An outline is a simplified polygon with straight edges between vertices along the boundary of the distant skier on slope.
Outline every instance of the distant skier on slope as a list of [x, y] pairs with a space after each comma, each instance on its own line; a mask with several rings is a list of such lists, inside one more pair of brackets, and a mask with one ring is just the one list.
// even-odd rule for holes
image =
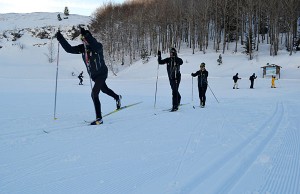
[[217, 58], [218, 65], [221, 65], [222, 63], [222, 55], [220, 53], [218, 60]]
[[276, 88], [275, 84], [275, 80], [279, 80], [275, 77], [277, 76], [272, 76], [271, 83], [271, 88]]
[[79, 84], [79, 85], [83, 85], [82, 81], [83, 83], [83, 70], [79, 75], [78, 77], [80, 81]]
[[161, 64], [167, 64], [167, 68], [168, 76], [170, 84], [172, 91], [172, 106], [173, 104], [171, 111], [177, 111], [180, 104], [181, 98], [181, 96], [178, 90], [179, 90], [180, 81], [181, 81], [180, 65], [184, 64], [183, 63], [183, 60], [177, 56], [177, 52], [175, 48], [171, 48], [170, 51], [170, 57], [163, 59], [161, 57], [161, 51], [158, 51], [158, 63]]
[[238, 73], [235, 73], [237, 74], [233, 76], [234, 84], [233, 89], [239, 89], [238, 86], [238, 80], [242, 78], [240, 78], [238, 77]]
[[103, 123], [101, 109], [101, 104], [99, 99], [99, 95], [100, 91], [114, 98], [116, 101], [117, 110], [121, 107], [121, 95], [118, 95], [107, 86], [106, 81], [108, 74], [108, 69], [105, 63], [103, 55], [103, 49], [102, 44], [95, 39], [89, 31], [84, 29], [80, 27], [82, 44], [75, 46], [71, 46], [62, 35], [59, 30], [56, 35], [57, 39], [60, 43], [66, 52], [73, 54], [81, 54], [84, 62], [86, 66], [88, 72], [91, 78], [94, 82], [94, 86], [92, 89], [91, 96], [93, 101], [96, 114], [96, 120], [90, 123], [92, 125], [98, 125]]
[[208, 72], [205, 68], [205, 63], [201, 63], [200, 66], [200, 70], [195, 73], [193, 73], [190, 75], [194, 77], [198, 76], [198, 89], [200, 102], [200, 106], [203, 108], [205, 107], [206, 97], [206, 92], [208, 84], [207, 78], [208, 76]]
[[254, 72], [253, 75], [249, 77], [249, 79], [251, 83], [250, 88], [253, 89], [254, 84], [254, 80], [258, 77], [254, 75], [256, 74]]

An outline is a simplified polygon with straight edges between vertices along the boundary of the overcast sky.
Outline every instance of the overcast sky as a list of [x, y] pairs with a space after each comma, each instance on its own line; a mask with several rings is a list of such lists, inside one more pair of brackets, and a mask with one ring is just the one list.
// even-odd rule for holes
[[0, 14], [7, 13], [20, 13], [43, 12], [63, 12], [66, 5], [69, 9], [70, 14], [76, 14], [90, 16], [96, 9], [97, 8], [108, 2], [121, 3], [125, 2], [125, 0], [24, 0], [0, 0]]

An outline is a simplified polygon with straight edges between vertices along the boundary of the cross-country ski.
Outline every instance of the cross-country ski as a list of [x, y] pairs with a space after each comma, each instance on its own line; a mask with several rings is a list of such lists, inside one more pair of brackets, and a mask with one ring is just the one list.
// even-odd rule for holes
[[[134, 103], [123, 106], [118, 109], [116, 109], [110, 112], [103, 115], [103, 117], [106, 117], [110, 115], [118, 112], [125, 109], [139, 104], [143, 102], [136, 102], [138, 103]], [[89, 121], [85, 120], [85, 122], [90, 124], [94, 122], [95, 121]]]

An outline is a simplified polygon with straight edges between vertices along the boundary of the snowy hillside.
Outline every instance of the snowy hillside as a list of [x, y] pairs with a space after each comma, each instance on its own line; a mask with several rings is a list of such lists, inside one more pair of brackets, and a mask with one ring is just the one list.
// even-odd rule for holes
[[[49, 64], [48, 60], [49, 52], [49, 46], [53, 43], [53, 58], [56, 59], [57, 55], [57, 43], [56, 39], [52, 42], [51, 38], [52, 38], [59, 27], [68, 40], [72, 40], [72, 35], [76, 33], [74, 30], [79, 25], [87, 26], [91, 19], [90, 17], [70, 14], [67, 19], [63, 19], [62, 21], [58, 21], [57, 16], [58, 13], [40, 13], [22, 14], [12, 13], [10, 14], [0, 14], [0, 42], [1, 60], [7, 63], [1, 63], [1, 67], [5, 65], [7, 73], [3, 77], [32, 78], [53, 78], [48, 73], [56, 63]], [[72, 67], [72, 71], [80, 71], [76, 68], [83, 66], [75, 61], [68, 69]], [[39, 66], [40, 70], [36, 73], [33, 77], [31, 71]], [[77, 44], [79, 39], [77, 38], [70, 42]], [[63, 62], [65, 58], [61, 57], [61, 62]], [[68, 76], [70, 76], [72, 72], [68, 72]], [[14, 60], [11, 60], [13, 56]]]
[[[260, 51], [255, 54], [254, 60], [250, 61], [241, 49], [236, 54], [228, 50], [223, 56], [223, 64], [219, 66], [216, 61], [220, 53], [210, 50], [205, 54], [198, 52], [194, 56], [189, 48], [183, 48], [178, 55], [185, 61], [181, 68], [182, 78], [179, 90], [184, 104], [177, 112], [164, 111], [171, 107], [171, 91], [165, 66], [159, 66], [158, 73], [157, 103], [154, 109], [155, 86], [157, 75], [157, 59], [152, 57], [148, 63], [144, 64], [140, 60], [114, 76], [110, 75], [107, 81], [108, 86], [123, 97], [122, 104], [127, 105], [138, 102], [142, 103], [110, 115], [104, 118], [104, 124], [99, 126], [89, 126], [84, 120], [94, 120], [94, 110], [90, 96], [91, 88], [89, 79], [80, 55], [69, 55], [60, 47], [56, 120], [54, 118], [54, 109], [56, 62], [48, 63], [46, 56], [51, 39], [39, 39], [32, 35], [31, 30], [26, 30], [20, 38], [14, 42], [1, 37], [4, 31], [18, 29], [41, 27], [58, 23], [56, 17], [57, 13], [49, 14], [8, 14], [0, 15], [0, 60], [0, 86], [1, 90], [0, 113], [0, 194], [31, 194], [35, 193], [52, 194], [80, 193], [131, 194], [214, 194], [218, 193], [245, 194], [253, 193], [266, 194], [300, 194], [300, 125], [298, 120], [300, 116], [300, 67], [300, 53], [295, 53], [291, 56], [282, 48], [276, 57], [269, 57], [268, 45], [261, 45]], [[200, 62], [205, 62], [209, 73], [206, 108], [200, 108], [199, 103], [196, 77], [192, 79], [190, 73], [198, 71]], [[276, 81], [277, 89], [271, 89], [270, 77], [262, 78], [262, 67], [267, 63], [281, 65], [281, 79]], [[60, 26], [66, 35], [72, 26], [87, 22], [90, 18], [78, 16], [72, 16]], [[101, 92], [100, 97], [103, 115], [115, 109], [115, 101]], [[237, 73], [242, 77], [239, 83], [239, 90], [233, 90], [232, 76]], [[84, 85], [80, 87], [78, 77], [72, 75], [84, 70]], [[250, 84], [249, 75], [257, 74], [253, 89], [249, 89]], [[79, 40], [75, 39], [70, 44], [78, 44]], [[54, 38], [53, 43], [57, 51], [57, 42]], [[163, 54], [163, 58], [169, 55]]]
[[[61, 27], [81, 24], [85, 24], [90, 21], [91, 18], [87, 16], [83, 16], [79, 15], [71, 14], [69, 16], [65, 16], [61, 13], [57, 12], [58, 13], [41, 13], [37, 12], [35, 13], [26, 13], [22, 14], [18, 13], [0, 14], [0, 31], [9, 30], [21, 29], [30, 28], [40, 27], [51, 26], [61, 26]], [[63, 20], [59, 21], [58, 22], [57, 15], [60, 14]], [[68, 17], [68, 19], [63, 19], [64, 17]]]

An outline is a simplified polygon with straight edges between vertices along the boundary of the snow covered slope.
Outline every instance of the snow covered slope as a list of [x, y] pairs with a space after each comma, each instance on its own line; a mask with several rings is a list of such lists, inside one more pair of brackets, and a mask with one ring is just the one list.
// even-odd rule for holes
[[[115, 76], [108, 76], [107, 85], [123, 96], [122, 105], [143, 101], [141, 104], [123, 110], [104, 118], [104, 124], [100, 126], [88, 126], [83, 120], [94, 120], [94, 111], [90, 95], [91, 90], [89, 80], [85, 70], [84, 86], [78, 85], [79, 80], [70, 74], [85, 69], [80, 56], [70, 55], [60, 49], [60, 55], [56, 120], [54, 120], [54, 100], [56, 63], [50, 64], [46, 61], [47, 46], [36, 47], [31, 44], [42, 41], [25, 34], [19, 41], [27, 45], [23, 50], [2, 39], [0, 43], [4, 46], [0, 51], [0, 86], [1, 90], [0, 113], [0, 193], [10, 194], [30, 194], [34, 193], [53, 194], [80, 193], [135, 194], [184, 194], [247, 193], [300, 194], [300, 126], [299, 122], [300, 114], [299, 90], [300, 80], [300, 52], [290, 56], [282, 49], [276, 57], [268, 56], [268, 45], [261, 45], [266, 48], [260, 50], [251, 62], [241, 51], [234, 54], [228, 50], [223, 56], [223, 64], [218, 66], [216, 60], [219, 54], [211, 51], [204, 55], [200, 51], [193, 55], [188, 48], [183, 48], [178, 55], [183, 59], [180, 89], [183, 103], [188, 103], [180, 108], [178, 112], [163, 111], [171, 106], [171, 93], [165, 66], [159, 66], [158, 79], [157, 102], [154, 109], [154, 99], [157, 70], [157, 59], [152, 57], [146, 65], [139, 61]], [[201, 62], [205, 62], [209, 73], [206, 108], [199, 108], [197, 81], [189, 75], [197, 70]], [[276, 89], [270, 89], [271, 82], [270, 77], [262, 78], [262, 66], [269, 62], [283, 66], [281, 78], [276, 81]], [[104, 114], [115, 109], [115, 101], [101, 92], [100, 97]], [[239, 84], [240, 90], [232, 90], [233, 83], [232, 77], [237, 72], [242, 78]], [[249, 76], [256, 72], [259, 78], [255, 80], [254, 89], [249, 89], [250, 83]], [[219, 104], [213, 95], [212, 90], [218, 99]]]
[[[56, 13], [35, 12], [37, 13], [26, 13], [22, 14], [18, 13], [0, 14], [0, 31], [9, 30], [32, 28], [48, 26], [62, 26], [60, 27], [69, 26], [83, 24], [85, 24], [91, 20], [91, 18], [87, 16], [83, 16], [74, 14], [70, 14], [67, 19], [63, 19], [65, 16], [61, 13], [58, 12]], [[58, 22], [57, 15], [60, 14], [62, 19], [63, 20], [59, 21]]]

